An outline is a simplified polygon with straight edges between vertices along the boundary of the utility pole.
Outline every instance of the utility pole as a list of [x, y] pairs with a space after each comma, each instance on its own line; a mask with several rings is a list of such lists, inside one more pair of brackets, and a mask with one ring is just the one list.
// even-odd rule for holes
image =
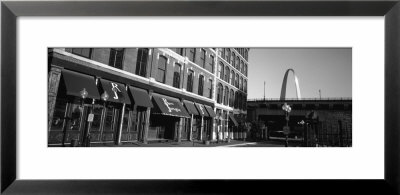
[[265, 100], [265, 80], [264, 82], [264, 102]]
[[319, 93], [320, 99], [322, 99], [321, 94], [321, 90], [319, 88]]

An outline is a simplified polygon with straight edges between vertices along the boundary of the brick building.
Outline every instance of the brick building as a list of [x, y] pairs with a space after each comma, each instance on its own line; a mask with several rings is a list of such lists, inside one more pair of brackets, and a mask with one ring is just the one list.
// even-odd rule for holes
[[62, 145], [74, 142], [80, 145], [87, 143], [101, 143], [112, 142], [116, 144], [139, 141], [145, 143], [155, 140], [173, 140], [179, 142], [183, 140], [200, 140], [205, 141], [237, 139], [245, 139], [244, 121], [246, 114], [248, 55], [249, 48], [53, 48], [48, 50], [48, 145]]

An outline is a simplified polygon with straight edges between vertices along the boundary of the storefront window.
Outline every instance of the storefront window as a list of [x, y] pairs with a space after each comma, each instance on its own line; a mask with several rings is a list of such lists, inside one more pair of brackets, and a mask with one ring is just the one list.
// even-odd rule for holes
[[130, 116], [129, 118], [130, 114], [130, 110], [129, 109], [125, 109], [123, 120], [122, 129], [123, 132], [128, 132], [129, 130], [129, 122]]
[[112, 107], [107, 107], [106, 116], [104, 126], [104, 131], [113, 131], [114, 127], [114, 122], [115, 124], [114, 120], [118, 117], [115, 117], [115, 115], [118, 115], [117, 109], [116, 109]]
[[93, 109], [93, 112], [94, 116], [93, 121], [91, 126], [90, 131], [99, 131], [100, 129], [101, 119], [103, 108], [102, 106], [95, 105]]
[[70, 119], [67, 123], [67, 130], [79, 130], [80, 128], [81, 118], [82, 110], [82, 106], [79, 104], [71, 104], [70, 111], [70, 115], [69, 113]]
[[52, 120], [51, 129], [53, 131], [62, 131], [63, 124], [65, 113], [67, 106], [67, 104], [66, 99], [58, 98], [55, 106]]

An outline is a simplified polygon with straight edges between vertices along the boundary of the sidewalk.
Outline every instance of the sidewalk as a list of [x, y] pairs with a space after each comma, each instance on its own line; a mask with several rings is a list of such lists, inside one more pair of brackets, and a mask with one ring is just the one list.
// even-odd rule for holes
[[141, 142], [124, 143], [121, 145], [116, 145], [112, 143], [102, 144], [91, 144], [91, 147], [212, 147], [225, 146], [243, 144], [251, 143], [253, 142], [236, 140], [231, 140], [229, 143], [225, 141], [224, 142], [220, 141], [218, 144], [216, 141], [211, 141], [209, 145], [207, 145], [200, 141], [190, 142], [192, 141], [182, 141], [179, 143], [174, 141], [162, 142], [158, 142], [154, 141], [147, 143], [149, 144], [144, 144]]

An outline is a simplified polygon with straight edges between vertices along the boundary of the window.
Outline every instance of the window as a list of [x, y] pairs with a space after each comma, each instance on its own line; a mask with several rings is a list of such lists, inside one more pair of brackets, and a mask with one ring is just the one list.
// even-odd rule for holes
[[236, 57], [235, 52], [232, 52], [232, 57], [231, 64], [234, 68], [235, 67], [235, 63]]
[[92, 49], [88, 48], [73, 48], [72, 51], [72, 53], [83, 57], [88, 58], [90, 59], [91, 57]]
[[189, 70], [187, 82], [187, 91], [189, 92], [193, 92], [193, 82], [194, 72], [191, 70]]
[[244, 90], [247, 94], [247, 80], [244, 80], [243, 86], [244, 88]]
[[223, 91], [223, 87], [221, 83], [218, 84], [217, 99], [217, 103], [221, 104], [222, 102]]
[[165, 78], [167, 62], [167, 58], [164, 56], [159, 56], [158, 65], [158, 70], [157, 74], [156, 81], [163, 83], [165, 83]]
[[248, 60], [248, 50], [246, 48], [245, 53], [245, 58], [247, 62]]
[[239, 89], [243, 91], [243, 77], [240, 77], [239, 84]]
[[229, 89], [226, 85], [225, 87], [224, 96], [224, 104], [227, 105], [228, 105], [229, 97]]
[[225, 69], [225, 81], [229, 83], [230, 79], [229, 81], [230, 74], [230, 70], [228, 66], [226, 66]]
[[196, 52], [196, 48], [190, 48], [189, 51], [189, 57], [188, 55], [190, 62], [191, 60], [194, 64], [195, 62]]
[[240, 93], [238, 93], [238, 108], [241, 109], [242, 109], [242, 97]]
[[203, 92], [204, 82], [204, 76], [202, 75], [199, 76], [198, 91], [198, 95], [199, 95], [203, 96]]
[[184, 55], [184, 48], [177, 48], [175, 49], [176, 53], [177, 53], [182, 56]]
[[234, 70], [232, 70], [230, 76], [231, 77], [230, 80], [231, 81], [230, 84], [234, 86], [235, 82], [234, 84], [235, 80], [235, 74]]
[[220, 48], [220, 54], [221, 58], [224, 58], [225, 54], [225, 49], [224, 48]]
[[214, 72], [214, 63], [215, 57], [212, 55], [210, 55], [210, 63], [209, 64], [210, 68], [207, 70], [210, 70], [213, 74]]
[[139, 75], [140, 76], [146, 77], [146, 72], [148, 59], [149, 49], [145, 48], [140, 48], [138, 51], [137, 59], [136, 64], [136, 69], [135, 74]]
[[233, 107], [234, 103], [234, 92], [231, 88], [230, 93], [230, 95], [229, 106]]
[[225, 58], [228, 63], [230, 63], [231, 50], [228, 48], [227, 47], [225, 54], [226, 55]]
[[181, 65], [177, 63], [176, 62], [174, 68], [173, 83], [173, 87], [178, 88], [180, 88], [180, 83], [181, 69]]
[[235, 98], [234, 103], [234, 108], [238, 108], [238, 104], [239, 98], [238, 91], [235, 92], [235, 96], [234, 100]]
[[124, 49], [118, 48], [111, 48], [109, 61], [109, 65], [116, 68], [121, 69], [122, 69], [123, 61]]
[[244, 72], [243, 67], [244, 69], [244, 63], [245, 62], [241, 61], [240, 68], [240, 72], [243, 73]]
[[224, 78], [223, 79], [224, 75], [224, 65], [221, 61], [218, 68], [218, 75], [217, 76], [221, 79], [223, 80]]
[[239, 88], [239, 75], [240, 74], [236, 73], [235, 83], [235, 87], [238, 88]]
[[247, 77], [247, 64], [245, 64], [244, 67], [244, 73]]
[[203, 49], [201, 49], [200, 58], [200, 65], [204, 68], [205, 68], [206, 62], [206, 51]]
[[213, 80], [211, 79], [209, 79], [208, 91], [209, 93], [209, 98], [211, 99], [213, 98], [212, 94], [213, 95], [212, 91], [213, 89]]
[[237, 65], [235, 67], [238, 71], [239, 69], [240, 61], [240, 57], [238, 56], [237, 55], [236, 60], [235, 64]]

